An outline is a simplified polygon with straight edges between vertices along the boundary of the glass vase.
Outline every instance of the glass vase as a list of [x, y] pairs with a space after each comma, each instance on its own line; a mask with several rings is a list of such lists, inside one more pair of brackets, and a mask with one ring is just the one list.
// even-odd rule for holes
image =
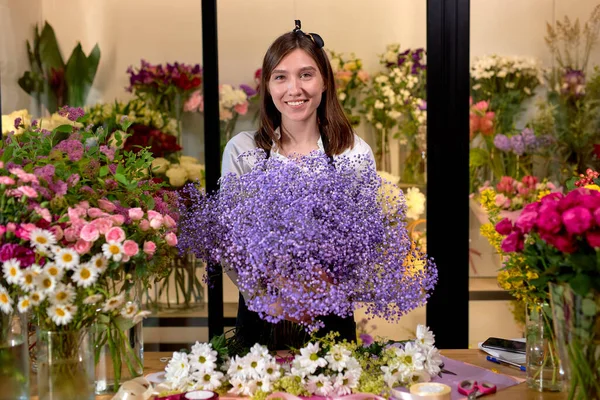
[[89, 327], [74, 331], [54, 331], [38, 330], [36, 343], [38, 376], [38, 390], [39, 400], [95, 400], [94, 385], [94, 357], [93, 336]]
[[569, 284], [550, 284], [550, 291], [553, 321], [557, 340], [557, 346], [562, 368], [564, 370], [569, 399], [600, 399], [600, 320], [599, 316], [600, 304], [600, 294], [591, 289], [584, 295], [577, 294]]
[[537, 391], [561, 391], [563, 386], [563, 373], [560, 366], [560, 361], [556, 347], [550, 304], [545, 303], [540, 303], [528, 304], [526, 310], [526, 323], [525, 327], [526, 341], [526, 361], [527, 377], [526, 379], [528, 387]]
[[27, 320], [25, 315], [14, 311], [7, 314], [0, 310], [0, 399], [22, 400], [29, 399], [29, 365], [27, 331]]

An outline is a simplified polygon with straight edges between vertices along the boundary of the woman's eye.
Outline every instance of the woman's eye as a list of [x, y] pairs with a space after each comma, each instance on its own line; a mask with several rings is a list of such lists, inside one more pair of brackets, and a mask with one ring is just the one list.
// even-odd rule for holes
[[276, 75], [274, 78], [274, 80], [280, 80], [284, 78], [284, 76], [282, 75]]
[[312, 77], [312, 74], [308, 73], [303, 73], [302, 75], [301, 73], [301, 78], [308, 78]]

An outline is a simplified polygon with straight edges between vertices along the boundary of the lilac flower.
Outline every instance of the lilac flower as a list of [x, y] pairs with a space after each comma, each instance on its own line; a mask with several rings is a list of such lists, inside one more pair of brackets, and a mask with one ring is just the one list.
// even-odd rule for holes
[[115, 153], [115, 149], [109, 147], [105, 145], [101, 145], [100, 148], [100, 152], [101, 152], [107, 157], [109, 161], [113, 161], [114, 159]]
[[520, 135], [515, 135], [510, 138], [510, 144], [513, 152], [518, 155], [523, 155], [526, 151], [525, 147], [525, 143], [523, 137]]
[[[370, 162], [364, 158], [339, 157], [332, 168], [326, 156], [316, 154], [292, 160], [281, 161], [273, 157], [266, 159], [260, 150], [240, 157], [255, 157], [255, 168], [242, 176], [229, 174], [221, 178], [221, 190], [216, 194], [206, 196], [192, 185], [186, 187], [179, 225], [180, 251], [190, 250], [199, 258], [212, 263], [219, 263], [236, 272], [239, 290], [248, 294], [247, 306], [267, 321], [279, 322], [285, 315], [272, 315], [270, 306], [278, 301], [287, 317], [299, 319], [331, 314], [348, 317], [355, 308], [366, 305], [368, 314], [394, 321], [411, 310], [424, 304], [437, 279], [437, 270], [432, 261], [412, 247], [405, 221], [406, 206], [403, 197], [380, 198], [381, 180]], [[319, 321], [303, 323], [310, 330], [320, 327]], [[415, 263], [421, 264], [423, 268], [414, 268]]]
[[536, 136], [533, 130], [529, 128], [525, 128], [521, 133], [526, 150], [526, 152], [531, 152], [535, 151], [538, 147], [538, 141]]
[[68, 139], [62, 141], [53, 149], [65, 152], [68, 156], [70, 161], [79, 161], [83, 156], [83, 152], [84, 150], [83, 145], [80, 141], [72, 139]]
[[73, 187], [78, 183], [80, 179], [80, 175], [75, 173], [71, 175], [70, 176], [67, 180], [67, 184], [69, 187]]
[[38, 124], [38, 120], [34, 119], [31, 124], [32, 128], [36, 128]]
[[15, 129], [19, 129], [20, 125], [21, 125], [22, 119], [21, 117], [17, 117], [14, 121], [14, 125]]
[[85, 111], [82, 108], [78, 107], [69, 107], [68, 105], [64, 105], [58, 112], [60, 116], [66, 117], [71, 121], [77, 121], [77, 119], [85, 115]]
[[50, 164], [48, 164], [43, 167], [39, 167], [34, 169], [34, 174], [39, 178], [44, 180], [49, 183], [53, 182], [53, 178], [55, 173], [55, 169], [54, 165]]
[[55, 183], [49, 183], [49, 189], [54, 192], [55, 196], [62, 196], [66, 195], [68, 188], [67, 183], [61, 180], [59, 180]]
[[505, 135], [503, 134], [499, 134], [495, 136], [494, 140], [494, 144], [499, 150], [507, 152], [511, 150], [511, 142], [509, 138]]

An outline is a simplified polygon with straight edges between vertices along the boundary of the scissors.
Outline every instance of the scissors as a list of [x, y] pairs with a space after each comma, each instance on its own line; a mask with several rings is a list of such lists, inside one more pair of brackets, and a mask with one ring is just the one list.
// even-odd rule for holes
[[444, 363], [440, 364], [440, 371], [438, 374], [438, 375], [441, 379], [443, 373], [446, 374], [454, 375], [456, 376], [457, 374], [453, 372], [446, 369]]
[[458, 392], [461, 394], [466, 395], [468, 400], [472, 400], [485, 395], [496, 393], [497, 388], [494, 384], [487, 382], [483, 381], [478, 383], [477, 381], [473, 380], [464, 380], [459, 383], [458, 388]]

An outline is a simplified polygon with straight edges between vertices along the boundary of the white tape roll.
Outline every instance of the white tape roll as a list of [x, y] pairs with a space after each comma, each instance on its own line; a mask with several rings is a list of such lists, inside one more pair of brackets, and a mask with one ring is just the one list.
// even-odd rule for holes
[[419, 383], [415, 384], [410, 387], [410, 391], [411, 395], [423, 398], [429, 400], [451, 400], [451, 388], [447, 385], [439, 383], [428, 382], [426, 383]]
[[145, 400], [149, 399], [152, 395], [153, 389], [151, 385], [145, 378], [140, 377], [132, 380], [127, 381], [122, 384], [118, 391], [115, 395], [112, 400]]

